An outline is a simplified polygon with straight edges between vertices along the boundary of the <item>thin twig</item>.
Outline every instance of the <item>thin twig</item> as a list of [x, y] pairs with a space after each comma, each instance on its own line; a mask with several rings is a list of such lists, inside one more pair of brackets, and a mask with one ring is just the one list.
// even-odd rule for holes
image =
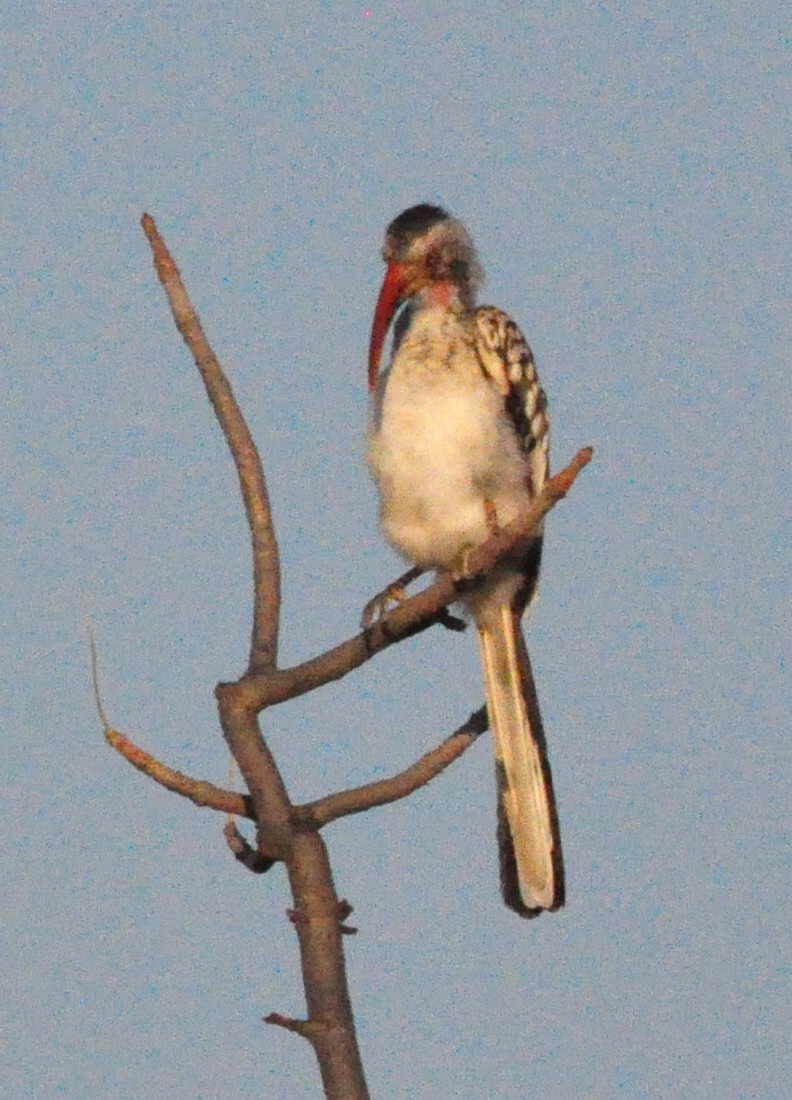
[[162, 786], [191, 800], [196, 805], [239, 816], [255, 819], [255, 813], [250, 796], [222, 789], [206, 781], [195, 779], [167, 766], [136, 745], [126, 736], [108, 725], [105, 729], [105, 736], [110, 745], [135, 767]]
[[92, 685], [95, 703], [99, 717], [105, 732], [108, 730], [110, 725], [104, 708], [100, 690], [98, 660], [98, 654], [93, 626], [92, 622], [88, 619], [86, 625], [89, 642], [91, 662], [91, 667]]
[[300, 824], [314, 828], [321, 827], [341, 817], [361, 812], [405, 798], [431, 781], [464, 753], [488, 727], [486, 707], [482, 707], [470, 716], [468, 720], [436, 747], [428, 752], [412, 765], [393, 777], [328, 795], [313, 802], [294, 807], [294, 817]]
[[276, 665], [281, 592], [279, 554], [265, 477], [258, 452], [230, 385], [205, 335], [200, 320], [189, 299], [177, 267], [157, 229], [153, 217], [144, 213], [141, 223], [152, 250], [155, 269], [167, 296], [176, 325], [193, 356], [236, 465], [252, 542], [253, 554], [254, 596], [253, 621], [249, 666], [251, 670], [261, 670]]

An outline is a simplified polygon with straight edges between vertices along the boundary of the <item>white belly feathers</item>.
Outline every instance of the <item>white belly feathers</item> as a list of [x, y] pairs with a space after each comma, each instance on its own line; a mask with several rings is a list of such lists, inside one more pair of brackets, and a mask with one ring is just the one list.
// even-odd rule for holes
[[483, 370], [464, 322], [452, 313], [427, 310], [416, 317], [394, 357], [390, 370], [381, 377], [369, 436], [368, 461], [380, 493], [383, 530], [394, 548], [410, 561], [425, 568], [455, 568], [464, 550], [482, 543], [489, 537], [484, 502], [492, 501], [500, 525], [508, 523], [529, 500], [527, 460], [504, 408], [504, 398]]

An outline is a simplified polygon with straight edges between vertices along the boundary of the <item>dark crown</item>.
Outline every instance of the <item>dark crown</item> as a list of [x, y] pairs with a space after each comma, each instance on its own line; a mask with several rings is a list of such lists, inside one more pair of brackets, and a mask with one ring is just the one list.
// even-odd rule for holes
[[423, 235], [431, 228], [440, 222], [450, 220], [450, 215], [443, 208], [427, 204], [420, 204], [409, 208], [396, 217], [389, 225], [386, 232], [387, 236], [402, 246]]

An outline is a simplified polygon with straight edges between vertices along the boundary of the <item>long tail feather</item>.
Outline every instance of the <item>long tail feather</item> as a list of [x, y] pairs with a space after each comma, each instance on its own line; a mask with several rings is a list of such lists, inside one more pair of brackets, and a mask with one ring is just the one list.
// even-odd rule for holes
[[530, 663], [518, 616], [508, 603], [502, 603], [477, 618], [490, 724], [493, 733], [498, 787], [498, 832], [502, 892], [507, 905], [524, 916], [535, 916], [541, 911], [558, 909], [564, 902], [564, 875], [556, 808], [543, 730]]

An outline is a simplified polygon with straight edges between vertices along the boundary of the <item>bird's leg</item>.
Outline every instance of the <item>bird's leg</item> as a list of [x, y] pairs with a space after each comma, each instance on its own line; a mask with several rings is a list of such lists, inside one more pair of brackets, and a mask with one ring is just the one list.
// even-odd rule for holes
[[368, 630], [377, 622], [386, 618], [389, 610], [388, 604], [393, 604], [397, 606], [407, 598], [406, 587], [423, 574], [424, 570], [420, 567], [414, 566], [376, 595], [365, 605], [361, 618], [361, 625], [364, 630]]
[[[457, 563], [451, 574], [456, 583], [462, 583], [476, 575], [470, 566], [470, 558], [480, 547], [471, 544], [464, 547], [460, 553]], [[485, 498], [483, 502], [484, 517], [489, 536], [493, 537], [500, 534], [501, 529], [495, 504], [491, 499]]]
[[491, 536], [496, 536], [500, 533], [501, 529], [497, 514], [496, 506], [492, 500], [486, 498], [483, 503], [486, 525]]

